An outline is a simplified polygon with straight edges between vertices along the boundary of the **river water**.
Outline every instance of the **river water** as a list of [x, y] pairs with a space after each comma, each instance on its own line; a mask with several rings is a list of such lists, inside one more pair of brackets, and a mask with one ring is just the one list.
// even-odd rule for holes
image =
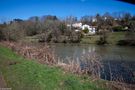
[[95, 52], [99, 55], [103, 57], [103, 60], [107, 61], [109, 60], [113, 60], [120, 61], [118, 60], [129, 61], [135, 61], [135, 47], [131, 47], [117, 46], [102, 46], [90, 44], [55, 44], [54, 47], [54, 49], [57, 55], [62, 58], [69, 57], [79, 57], [83, 54], [87, 53], [88, 52]]
[[[83, 54], [93, 52], [102, 57], [102, 61], [104, 66], [104, 68], [101, 73], [101, 78], [108, 80], [113, 80], [114, 82], [117, 78], [117, 81], [122, 81], [128, 83], [134, 84], [135, 82], [135, 47], [116, 46], [101, 46], [89, 44], [56, 44], [52, 46], [54, 46], [54, 50], [57, 55], [58, 56], [62, 58], [70, 57], [79, 58]], [[110, 69], [108, 68], [111, 68], [111, 72], [110, 74]]]

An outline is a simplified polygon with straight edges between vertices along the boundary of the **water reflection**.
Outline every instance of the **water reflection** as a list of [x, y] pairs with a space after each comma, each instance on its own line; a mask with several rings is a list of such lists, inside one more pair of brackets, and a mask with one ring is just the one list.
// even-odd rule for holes
[[55, 51], [58, 56], [62, 58], [69, 57], [79, 57], [83, 54], [87, 53], [88, 52], [95, 52], [101, 56], [102, 56], [103, 60], [120, 60], [131, 61], [135, 61], [135, 47], [126, 47], [110, 46], [102, 46], [83, 44], [71, 44], [73, 45], [69, 44], [55, 44], [54, 47]]
[[55, 51], [58, 56], [62, 58], [69, 57], [80, 58], [82, 54], [84, 54], [94, 52], [102, 57], [102, 60], [104, 67], [102, 70], [101, 75], [102, 78], [108, 80], [115, 80], [122, 81], [122, 80], [127, 83], [135, 83], [134, 77], [135, 77], [134, 73], [135, 71], [135, 48], [133, 47], [126, 47], [110, 46], [105, 46], [89, 45], [80, 45], [72, 44], [74, 45], [68, 44], [56, 44], [55, 47]]
[[103, 64], [104, 68], [102, 68], [101, 74], [101, 78], [105, 79], [106, 80], [116, 81], [128, 83], [133, 84], [135, 84], [135, 79], [134, 81], [135, 74], [134, 76], [135, 69], [134, 71], [135, 65], [135, 63], [132, 61], [127, 62], [125, 61], [104, 61]]

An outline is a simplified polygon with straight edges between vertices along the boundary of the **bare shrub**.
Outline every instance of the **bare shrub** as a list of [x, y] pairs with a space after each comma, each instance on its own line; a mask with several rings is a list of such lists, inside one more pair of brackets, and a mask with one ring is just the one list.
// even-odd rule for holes
[[72, 58], [68, 57], [66, 58], [68, 62], [67, 64], [62, 62], [63, 61], [58, 62], [58, 66], [62, 67], [64, 70], [74, 73], [81, 74], [87, 74], [94, 77], [95, 78], [100, 78], [100, 71], [102, 67], [101, 59], [96, 53], [92, 52], [91, 53], [87, 53], [82, 55], [80, 59], [76, 58]]
[[3, 42], [3, 45], [8, 46], [6, 47], [10, 48], [17, 53], [25, 57], [26, 58], [39, 60], [37, 61], [43, 64], [48, 64], [49, 65], [56, 64], [56, 59], [57, 59], [53, 51], [52, 52], [48, 45], [45, 44], [44, 46], [37, 46], [27, 45], [22, 43], [10, 42]]
[[81, 62], [82, 66], [81, 64], [83, 72], [86, 74], [88, 74], [96, 78], [100, 78], [100, 72], [103, 65], [102, 65], [101, 61], [101, 57], [99, 56], [94, 52], [88, 52], [90, 53], [83, 54], [81, 57]]
[[62, 60], [58, 61], [57, 66], [61, 67], [62, 68], [66, 71], [73, 73], [80, 74], [82, 74], [82, 71], [80, 66], [80, 62], [78, 60], [76, 61], [77, 60], [70, 57], [65, 58], [65, 60], [69, 62], [67, 63], [63, 63], [63, 61]]

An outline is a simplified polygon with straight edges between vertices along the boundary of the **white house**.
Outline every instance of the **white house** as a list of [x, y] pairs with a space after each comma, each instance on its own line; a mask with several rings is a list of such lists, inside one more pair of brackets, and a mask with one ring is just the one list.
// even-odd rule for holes
[[67, 24], [67, 27], [71, 27], [72, 25], [71, 24]]
[[96, 28], [94, 26], [90, 26], [86, 24], [82, 26], [82, 30], [85, 30], [87, 28], [89, 30], [88, 34], [95, 34], [96, 32]]
[[97, 22], [97, 20], [98, 19], [94, 18], [93, 17], [92, 22]]
[[82, 27], [82, 23], [75, 23], [71, 25], [76, 28], [81, 28]]
[[82, 23], [75, 23], [73, 24], [67, 24], [67, 27], [71, 27], [71, 26], [75, 28], [81, 28], [82, 27]]
[[80, 32], [80, 30], [76, 29], [75, 32]]
[[69, 24], [67, 24], [68, 27], [72, 27], [71, 26], [75, 28], [78, 28], [74, 31], [79, 32], [81, 30], [85, 30], [87, 28], [89, 30], [88, 34], [92, 35], [96, 33], [96, 27], [94, 26], [90, 26], [86, 24], [82, 25], [82, 23], [75, 23], [71, 25]]

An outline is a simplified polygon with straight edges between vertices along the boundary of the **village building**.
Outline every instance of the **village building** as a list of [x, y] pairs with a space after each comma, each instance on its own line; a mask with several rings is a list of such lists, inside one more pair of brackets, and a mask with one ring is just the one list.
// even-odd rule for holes
[[74, 27], [76, 32], [80, 32], [82, 30], [88, 29], [89, 30], [87, 34], [88, 35], [92, 35], [96, 34], [96, 26], [90, 26], [86, 24], [83, 25], [82, 23], [75, 23], [71, 25], [69, 24], [67, 24], [68, 27], [72, 27], [70, 26]]

